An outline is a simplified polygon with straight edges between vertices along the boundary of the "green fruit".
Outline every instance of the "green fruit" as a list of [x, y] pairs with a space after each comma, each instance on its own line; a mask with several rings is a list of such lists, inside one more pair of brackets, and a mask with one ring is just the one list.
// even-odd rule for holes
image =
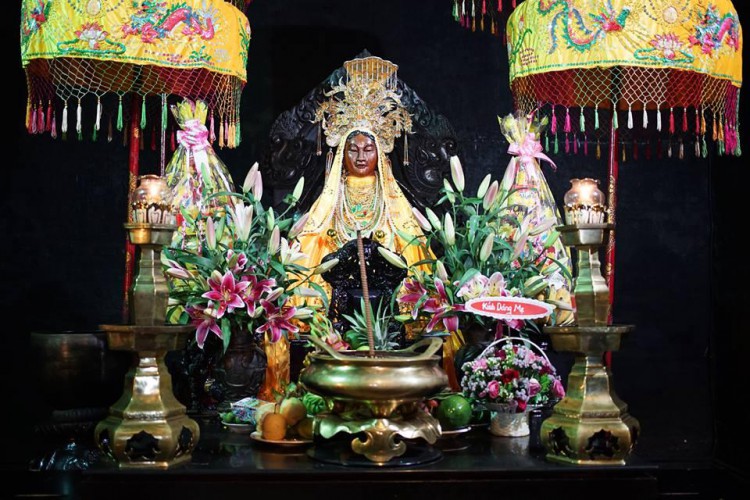
[[454, 394], [446, 398], [441, 401], [437, 411], [437, 417], [443, 429], [448, 430], [460, 429], [468, 426], [471, 420], [472, 414], [472, 406], [468, 399], [459, 394]]

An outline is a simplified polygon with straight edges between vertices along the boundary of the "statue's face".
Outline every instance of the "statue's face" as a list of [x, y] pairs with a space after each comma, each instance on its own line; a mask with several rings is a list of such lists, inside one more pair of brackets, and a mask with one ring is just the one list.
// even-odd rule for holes
[[373, 139], [364, 134], [359, 133], [349, 138], [346, 142], [346, 148], [344, 156], [344, 163], [348, 174], [358, 177], [364, 177], [373, 175], [377, 165], [378, 155], [376, 143]]

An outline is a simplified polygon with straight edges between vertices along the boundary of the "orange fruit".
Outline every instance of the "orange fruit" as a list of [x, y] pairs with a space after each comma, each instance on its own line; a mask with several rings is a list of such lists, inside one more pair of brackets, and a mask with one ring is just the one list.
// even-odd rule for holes
[[263, 418], [262, 431], [262, 438], [269, 440], [282, 440], [285, 438], [287, 430], [287, 420], [281, 413], [270, 413]]

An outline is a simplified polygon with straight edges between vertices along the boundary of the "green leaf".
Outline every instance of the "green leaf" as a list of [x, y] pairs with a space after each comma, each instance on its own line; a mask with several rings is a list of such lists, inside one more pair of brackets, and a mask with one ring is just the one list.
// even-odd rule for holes
[[221, 325], [223, 345], [223, 352], [226, 353], [231, 337], [232, 332], [231, 331], [229, 320], [226, 316], [221, 319]]
[[324, 289], [318, 284], [311, 281], [307, 283], [309, 284], [309, 286], [318, 292], [322, 301], [325, 309], [328, 310], [329, 306], [329, 303], [327, 295]]
[[564, 266], [561, 262], [554, 258], [548, 256], [547, 259], [551, 261], [557, 265], [564, 276], [568, 281], [572, 283], [573, 282], [573, 278], [566, 266]]
[[479, 270], [475, 268], [472, 268], [467, 270], [459, 281], [459, 286], [458, 284], [459, 289], [462, 286], [476, 275], [479, 274]]
[[275, 260], [271, 260], [269, 263], [272, 268], [278, 273], [282, 276], [286, 276], [286, 270], [283, 264]]

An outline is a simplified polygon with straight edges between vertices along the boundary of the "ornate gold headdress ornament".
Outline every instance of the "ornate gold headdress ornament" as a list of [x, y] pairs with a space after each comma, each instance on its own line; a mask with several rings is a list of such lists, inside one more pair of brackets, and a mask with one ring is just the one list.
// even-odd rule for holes
[[[394, 139], [401, 136], [402, 131], [412, 133], [412, 118], [402, 104], [400, 93], [396, 91], [398, 65], [374, 56], [345, 61], [346, 81], [341, 80], [324, 94], [330, 98], [323, 102], [316, 112], [314, 123], [320, 122], [326, 135], [326, 143], [332, 148], [338, 146], [347, 131], [359, 127], [370, 130], [377, 135], [381, 147], [385, 153], [392, 152], [394, 145]], [[343, 94], [343, 98], [337, 98], [336, 94]]]

